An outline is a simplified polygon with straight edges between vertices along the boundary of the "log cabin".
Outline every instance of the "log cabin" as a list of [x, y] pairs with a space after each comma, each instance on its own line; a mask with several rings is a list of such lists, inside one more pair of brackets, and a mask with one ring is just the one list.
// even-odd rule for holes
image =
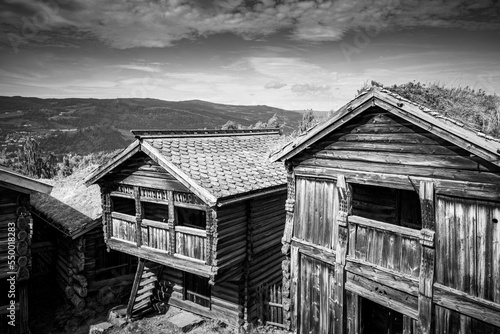
[[482, 133], [472, 127], [430, 110], [386, 90], [371, 88], [338, 110], [334, 116], [283, 147], [271, 156], [271, 160], [284, 162], [288, 175], [287, 217], [282, 250], [286, 257], [283, 263], [283, 296], [285, 324], [296, 333], [500, 333], [500, 184], [500, 141]]
[[184, 131], [138, 130], [132, 131], [136, 139], [130, 146], [89, 175], [86, 180], [87, 185], [97, 184], [101, 187], [105, 240], [109, 248], [138, 257], [139, 261], [127, 311], [129, 318], [138, 317], [154, 308], [159, 310], [162, 302], [214, 319], [220, 320], [233, 327], [238, 327], [264, 319], [265, 313], [259, 297], [267, 287], [281, 282], [281, 240], [285, 223], [286, 175], [280, 164], [268, 162], [268, 150], [281, 137], [278, 129], [255, 130], [200, 130]]
[[88, 188], [83, 185], [83, 175], [88, 175], [88, 170], [83, 170], [54, 183], [52, 194], [37, 193], [31, 197], [31, 211], [33, 219], [33, 236], [32, 240], [33, 268], [32, 273], [37, 282], [34, 292], [42, 299], [58, 290], [60, 295], [67, 299], [73, 306], [80, 309], [84, 307], [89, 297], [94, 296], [93, 292], [97, 292], [97, 300], [105, 305], [118, 300], [115, 292], [121, 288], [125, 290], [127, 282], [131, 285], [134, 277], [136, 258], [123, 253], [114, 251], [108, 252], [104, 241], [102, 225], [100, 191], [97, 185]]
[[[47, 194], [51, 192], [52, 186], [16, 173], [0, 165], [0, 292], [0, 333], [29, 333], [28, 318], [28, 281], [30, 277], [31, 257], [31, 235], [32, 221], [30, 213], [30, 195], [38, 192]], [[11, 310], [13, 301], [15, 301], [13, 314]], [[12, 281], [8, 279], [12, 277], [16, 278]], [[8, 239], [12, 237], [12, 243]]]

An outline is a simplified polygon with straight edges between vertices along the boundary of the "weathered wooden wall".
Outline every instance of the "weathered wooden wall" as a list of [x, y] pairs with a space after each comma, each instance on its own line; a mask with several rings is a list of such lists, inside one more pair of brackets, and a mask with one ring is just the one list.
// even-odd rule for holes
[[286, 191], [271, 196], [261, 197], [251, 200], [249, 204], [249, 215], [247, 253], [247, 264], [245, 269], [246, 291], [244, 295], [246, 309], [245, 314], [247, 322], [256, 323], [258, 319], [263, 320], [257, 309], [259, 305], [258, 296], [257, 297], [259, 287], [270, 286], [282, 281], [282, 275], [281, 264], [284, 257], [281, 251], [281, 239], [283, 235], [285, 220], [285, 211]]
[[[498, 221], [500, 214], [500, 168], [429, 132], [377, 107], [373, 107], [287, 162], [294, 167], [290, 173], [296, 186], [295, 196], [289, 199], [294, 222], [291, 246], [286, 242], [283, 249], [288, 258], [284, 261], [285, 284], [290, 285], [290, 296], [285, 295], [286, 303], [290, 303], [292, 312], [287, 318], [300, 333], [331, 331], [329, 325], [321, 322], [328, 312], [314, 296], [317, 285], [314, 280], [329, 264], [334, 269], [345, 267], [345, 273], [335, 271], [334, 286], [345, 287], [346, 292], [336, 296], [335, 303], [342, 307], [344, 313], [335, 315], [339, 332], [359, 333], [362, 328], [352, 313], [361, 314], [361, 296], [402, 314], [404, 333], [414, 333], [418, 328], [424, 333], [495, 333], [500, 325], [500, 270], [500, 230]], [[352, 188], [352, 210], [346, 224], [348, 235], [346, 254], [338, 253], [344, 246], [340, 230], [345, 229], [334, 220], [339, 209], [335, 186], [338, 175], [343, 175]]]
[[[0, 302], [0, 328], [2, 333], [19, 333], [24, 334], [29, 332], [28, 325], [28, 304], [27, 281], [30, 277], [31, 259], [31, 216], [29, 212], [29, 195], [8, 189], [0, 186], [0, 278], [3, 282], [0, 286], [4, 292]], [[11, 300], [7, 298], [10, 287], [6, 279], [13, 275], [14, 272], [16, 277], [15, 305], [16, 309], [15, 328], [7, 324], [10, 319], [6, 317], [8, 304]], [[15, 256], [14, 265], [10, 267], [9, 248], [8, 238], [13, 238], [14, 242], [14, 246], [10, 254]]]

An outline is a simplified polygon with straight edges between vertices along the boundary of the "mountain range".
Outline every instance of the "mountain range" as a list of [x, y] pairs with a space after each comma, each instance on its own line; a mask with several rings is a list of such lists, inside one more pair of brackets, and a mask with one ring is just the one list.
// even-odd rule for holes
[[10, 97], [0, 96], [0, 140], [8, 150], [13, 150], [12, 145], [18, 146], [22, 137], [32, 136], [38, 139], [42, 149], [60, 154], [71, 153], [84, 154], [91, 153], [97, 150], [110, 150], [121, 148], [133, 139], [130, 129], [208, 129], [219, 128], [229, 120], [247, 127], [261, 121], [266, 122], [275, 114], [285, 133], [295, 130], [302, 117], [302, 112], [281, 109], [264, 105], [253, 106], [227, 105], [198, 100], [181, 101], [177, 102], [154, 99], [101, 99], [83, 98], [47, 99], [16, 96]]

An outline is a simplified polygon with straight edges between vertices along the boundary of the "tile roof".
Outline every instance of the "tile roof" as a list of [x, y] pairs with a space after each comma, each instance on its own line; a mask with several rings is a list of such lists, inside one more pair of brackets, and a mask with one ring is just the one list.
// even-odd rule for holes
[[203, 134], [203, 132], [176, 134], [150, 134], [138, 135], [137, 131], [133, 131], [136, 136], [145, 141], [159, 151], [161, 155], [185, 173], [196, 183], [217, 198], [224, 198], [286, 184], [286, 173], [281, 163], [277, 162], [273, 163], [268, 160], [268, 153], [270, 148], [280, 137], [278, 132], [240, 132], [232, 133], [226, 132], [218, 133], [210, 132]]

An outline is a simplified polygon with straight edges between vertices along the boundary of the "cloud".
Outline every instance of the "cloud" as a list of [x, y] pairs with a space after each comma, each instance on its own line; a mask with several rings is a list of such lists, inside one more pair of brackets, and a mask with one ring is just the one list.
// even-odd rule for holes
[[120, 65], [115, 65], [115, 67], [122, 69], [139, 71], [151, 73], [157, 73], [161, 72], [160, 68], [158, 67], [144, 65], [130, 64], [124, 64]]
[[303, 95], [307, 94], [312, 95], [330, 95], [330, 91], [331, 87], [327, 85], [323, 85], [306, 83], [304, 84], [295, 84], [291, 86], [291, 91], [296, 94], [299, 95]]
[[284, 87], [288, 85], [280, 82], [274, 81], [269, 81], [264, 87], [267, 89], [279, 89]]
[[0, 19], [3, 31], [10, 31], [22, 37], [29, 35], [29, 27], [42, 31], [66, 28], [76, 29], [97, 39], [114, 48], [123, 49], [138, 47], [165, 47], [174, 45], [183, 39], [194, 39], [219, 33], [233, 33], [245, 39], [257, 39], [280, 32], [288, 32], [291, 39], [316, 42], [341, 40], [347, 32], [362, 29], [379, 32], [418, 27], [430, 27], [475, 30], [491, 30], [500, 29], [500, 21], [498, 17], [498, 2], [492, 0], [468, 1], [436, 1], [384, 0], [368, 2], [361, 0], [291, 0], [283, 1], [263, 0], [259, 1], [227, 0], [202, 1], [198, 0], [130, 0], [126, 2], [119, 0], [80, 0], [68, 1], [57, 0], [41, 1], [22, 0], [0, 2]]

